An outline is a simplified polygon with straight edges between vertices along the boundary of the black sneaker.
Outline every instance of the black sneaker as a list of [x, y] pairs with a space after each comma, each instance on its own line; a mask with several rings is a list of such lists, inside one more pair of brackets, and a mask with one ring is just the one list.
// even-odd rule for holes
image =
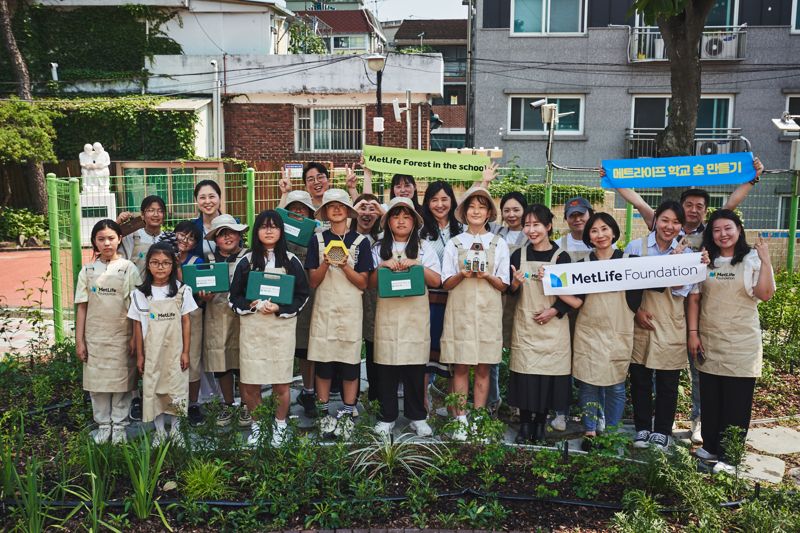
[[310, 394], [302, 392], [297, 396], [296, 402], [303, 407], [305, 416], [309, 418], [314, 418], [317, 416], [317, 412], [315, 394]]
[[129, 413], [129, 418], [134, 421], [141, 421], [143, 411], [141, 398], [137, 397], [134, 397], [131, 402]]
[[203, 424], [205, 419], [201, 408], [199, 404], [195, 404], [189, 406], [187, 415], [190, 425], [197, 427]]

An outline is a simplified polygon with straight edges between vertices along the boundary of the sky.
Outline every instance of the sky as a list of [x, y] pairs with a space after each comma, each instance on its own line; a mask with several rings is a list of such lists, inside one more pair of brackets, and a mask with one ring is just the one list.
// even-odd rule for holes
[[[379, 21], [400, 20], [409, 18], [424, 19], [436, 19], [467, 18], [467, 7], [462, 5], [462, 0], [377, 0], [377, 13]], [[376, 0], [365, 0], [365, 6], [376, 12]]]

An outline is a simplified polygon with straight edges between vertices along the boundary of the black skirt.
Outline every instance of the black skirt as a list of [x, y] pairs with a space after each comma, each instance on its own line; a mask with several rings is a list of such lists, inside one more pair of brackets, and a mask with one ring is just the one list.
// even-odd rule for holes
[[508, 403], [522, 410], [526, 410], [536, 413], [541, 413], [553, 410], [561, 412], [567, 412], [571, 396], [571, 384], [570, 375], [555, 376], [532, 374], [523, 374], [511, 371], [508, 392]]

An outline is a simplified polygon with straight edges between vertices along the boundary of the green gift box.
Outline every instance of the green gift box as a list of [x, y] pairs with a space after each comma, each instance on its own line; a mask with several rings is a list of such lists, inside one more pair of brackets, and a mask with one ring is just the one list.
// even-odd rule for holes
[[282, 208], [275, 209], [280, 215], [284, 223], [284, 233], [287, 241], [301, 246], [306, 247], [317, 226], [317, 222]]
[[224, 262], [215, 262], [211, 263], [205, 263], [186, 265], [182, 267], [183, 278], [183, 282], [192, 287], [193, 292], [203, 291], [216, 293], [229, 291], [229, 272], [228, 263]]
[[295, 276], [291, 275], [275, 273], [270, 273], [258, 271], [251, 271], [248, 276], [246, 295], [247, 299], [251, 301], [256, 300], [269, 300], [273, 303], [281, 305], [286, 305], [291, 303], [293, 299], [295, 280]]
[[378, 295], [382, 298], [387, 298], [413, 296], [421, 296], [425, 294], [424, 266], [419, 265], [415, 265], [404, 271], [393, 271], [385, 267], [378, 269]]

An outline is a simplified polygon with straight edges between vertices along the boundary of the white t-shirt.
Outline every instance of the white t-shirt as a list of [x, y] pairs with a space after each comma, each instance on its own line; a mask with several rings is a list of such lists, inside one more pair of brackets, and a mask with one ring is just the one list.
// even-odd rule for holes
[[[593, 251], [591, 247], [586, 245], [582, 240], [577, 240], [572, 237], [571, 233], [566, 233], [566, 242], [567, 244], [566, 251], [571, 252], [588, 252]], [[561, 237], [556, 243], [560, 246], [563, 241]]]
[[[760, 273], [761, 265], [761, 261], [756, 250], [752, 249], [743, 259], [744, 271], [743, 281], [746, 292], [755, 302], [761, 302], [754, 294], [754, 288], [757, 284]], [[714, 264], [718, 267], [728, 264], [732, 261], [732, 257], [717, 257]], [[691, 292], [693, 294], [701, 293], [703, 281], [694, 286]], [[773, 289], [776, 288], [773, 272], [772, 281]]]
[[[435, 272], [441, 275], [441, 266], [436, 252], [431, 243], [426, 240], [421, 240], [419, 249], [418, 260], [422, 266]], [[380, 248], [381, 244], [379, 240], [372, 248], [373, 263], [376, 268], [384, 261], [380, 256]], [[392, 247], [393, 253], [402, 253], [405, 249], [408, 243], [399, 242], [394, 242]]]
[[[138, 288], [132, 293], [131, 302], [128, 313], [128, 318], [141, 323], [143, 336], [146, 337], [149, 318], [149, 303], [147, 298]], [[192, 295], [192, 291], [190, 286], [184, 284], [180, 286], [178, 290], [183, 292], [183, 301], [181, 311], [182, 316], [187, 314], [197, 309], [198, 307]], [[157, 287], [152, 285], [152, 300], [159, 301], [168, 299], [169, 286]]]
[[123, 284], [122, 291], [126, 298], [134, 291], [136, 286], [140, 284], [141, 280], [137, 268], [132, 263], [125, 259], [120, 258], [107, 263], [97, 259], [89, 265], [85, 265], [80, 271], [76, 285], [74, 301], [75, 304], [88, 302], [90, 288], [87, 283], [89, 278], [88, 271], [90, 270], [97, 275], [103, 274], [110, 267], [116, 270], [123, 279]]
[[[484, 249], [488, 250], [491, 242], [495, 236], [492, 232], [488, 232], [476, 237], [465, 232], [454, 237], [446, 244], [442, 261], [442, 280], [443, 282], [460, 272], [461, 268], [458, 261], [458, 250], [454, 242], [458, 240], [465, 249], [469, 249], [477, 238], [483, 245]], [[504, 283], [509, 284], [510, 272], [510, 255], [508, 245], [502, 238], [498, 240], [494, 253], [494, 267], [492, 275], [500, 278]]]
[[132, 255], [134, 247], [134, 237], [138, 236], [141, 243], [151, 246], [156, 243], [160, 236], [161, 232], [155, 236], [150, 234], [142, 228], [124, 237], [123, 238], [118, 252], [126, 259], [133, 260]]

